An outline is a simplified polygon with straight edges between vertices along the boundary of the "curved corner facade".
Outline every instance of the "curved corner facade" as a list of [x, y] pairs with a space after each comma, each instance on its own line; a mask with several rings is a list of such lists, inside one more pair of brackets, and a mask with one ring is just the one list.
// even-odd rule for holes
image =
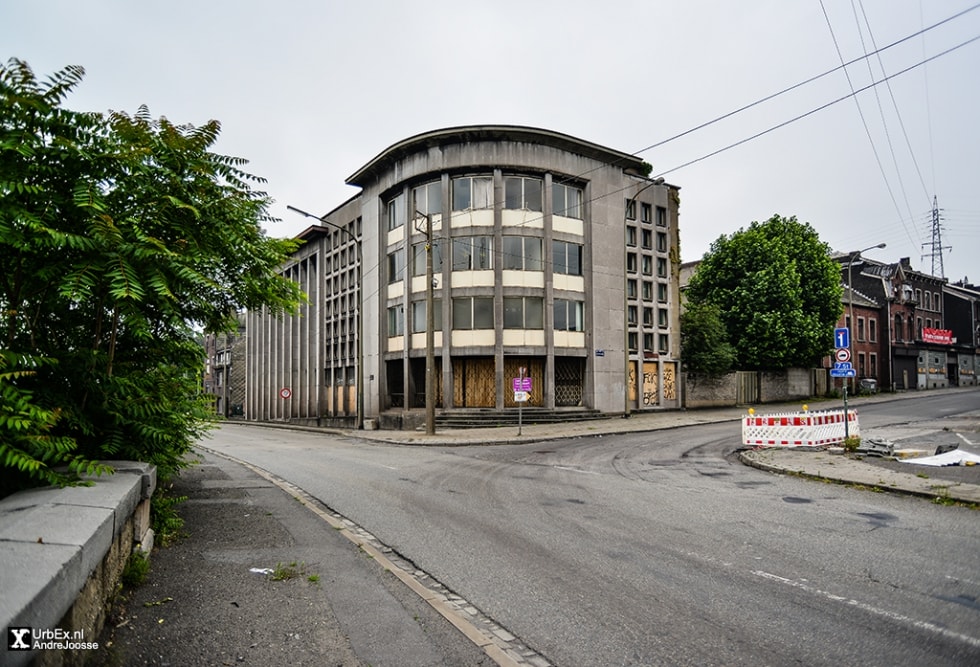
[[311, 298], [300, 317], [276, 320], [259, 313], [249, 314], [246, 419], [339, 422], [360, 414], [364, 419], [425, 406], [427, 299], [426, 261], [432, 260], [436, 403], [439, 409], [516, 410], [513, 377], [531, 377], [531, 391], [525, 406], [554, 410], [585, 408], [607, 413], [679, 406], [679, 294], [678, 187], [639, 176], [644, 166], [639, 158], [552, 131], [512, 126], [473, 126], [440, 130], [412, 137], [388, 148], [347, 179], [362, 190], [301, 235], [307, 241], [283, 272], [299, 281]]

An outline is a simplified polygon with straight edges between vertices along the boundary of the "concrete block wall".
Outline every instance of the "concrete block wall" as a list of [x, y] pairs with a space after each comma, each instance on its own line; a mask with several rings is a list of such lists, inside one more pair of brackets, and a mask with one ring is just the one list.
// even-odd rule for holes
[[[135, 549], [142, 549], [147, 555], [152, 547], [153, 535], [150, 525], [150, 499], [156, 487], [156, 467], [146, 463], [118, 461], [109, 463], [115, 468], [115, 475], [86, 478], [92, 485], [61, 488], [47, 487], [20, 492], [0, 500], [0, 627], [27, 627], [39, 630], [81, 631], [73, 641], [96, 642], [126, 563]], [[5, 665], [81, 665], [89, 651], [68, 650], [12, 651], [5, 644], [0, 662]]]

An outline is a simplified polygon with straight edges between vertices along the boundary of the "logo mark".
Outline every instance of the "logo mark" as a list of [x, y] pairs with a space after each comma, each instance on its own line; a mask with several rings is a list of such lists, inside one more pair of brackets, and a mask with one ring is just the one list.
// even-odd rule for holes
[[8, 650], [30, 650], [29, 638], [32, 630], [28, 627], [7, 627], [8, 643]]

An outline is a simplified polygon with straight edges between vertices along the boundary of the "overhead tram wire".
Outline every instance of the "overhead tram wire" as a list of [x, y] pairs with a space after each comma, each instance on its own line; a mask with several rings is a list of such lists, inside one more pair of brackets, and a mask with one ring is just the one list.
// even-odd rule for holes
[[[913, 238], [904, 220], [891, 184], [884, 168], [879, 152], [872, 136], [868, 122], [855, 91], [854, 84], [848, 71], [845, 67], [844, 74], [864, 130], [874, 156], [877, 166], [894, 207], [902, 223], [906, 235], [911, 243], [915, 244], [921, 241]], [[823, 0], [818, 0], [839, 59], [843, 65], [844, 59], [842, 53]], [[906, 206], [909, 217], [913, 215], [900, 173], [898, 175], [899, 184]], [[885, 131], [886, 137], [896, 169], [898, 168], [892, 144], [885, 124]], [[873, 81], [874, 76], [869, 64], [869, 72]], [[877, 87], [873, 91], [878, 99]], [[881, 112], [880, 98], [877, 105]], [[862, 52], [864, 50], [862, 35]], [[884, 125], [884, 117], [882, 113], [882, 122]], [[858, 29], [860, 34], [860, 26], [858, 22]]]
[[[866, 90], [897, 77], [970, 44], [980, 39], [978, 35], [903, 69], [856, 90], [852, 93], [838, 98], [762, 131], [701, 156], [660, 172], [650, 177], [651, 180], [662, 177], [717, 155], [761, 137], [819, 112]], [[679, 134], [639, 150], [631, 154], [636, 156], [739, 113], [794, 89], [828, 75], [872, 55], [877, 54], [944, 24], [980, 7], [978, 3], [950, 17], [859, 58], [771, 95]], [[627, 191], [632, 185], [598, 195], [582, 202], [584, 204], [593, 202]], [[577, 176], [561, 180], [559, 183], [571, 182], [580, 177], [586, 175], [593, 170], [589, 170]], [[523, 224], [528, 224], [544, 216], [527, 219]], [[380, 266], [380, 261], [370, 268], [375, 271]], [[373, 294], [380, 293], [380, 286]]]
[[792, 91], [796, 89], [830, 75], [868, 58], [882, 53], [894, 47], [943, 25], [979, 8], [980, 4], [976, 4], [949, 17], [878, 49], [814, 76], [734, 110], [675, 135], [636, 151], [631, 154], [635, 156], [661, 146], [699, 130], [707, 127]]
[[[910, 141], [908, 133], [893, 90], [890, 82], [886, 82], [886, 86], [902, 131], [905, 142], [927, 201], [929, 200], [929, 190], [925, 183], [920, 166]], [[862, 0], [858, 0], [867, 30], [873, 47], [877, 50], [877, 45], [866, 12], [865, 12]], [[878, 63], [883, 75], [885, 74], [885, 68], [880, 54], [876, 51]], [[932, 144], [931, 131], [931, 120], [927, 125], [929, 133], [930, 148]], [[924, 74], [928, 70], [924, 66], [923, 70]], [[926, 96], [928, 99], [928, 90], [926, 90]]]
[[[651, 178], [658, 178], [692, 165], [758, 138], [819, 112], [882, 83], [907, 73], [941, 57], [979, 40], [980, 34], [934, 55], [928, 58], [882, 78], [856, 90], [852, 93], [842, 96], [802, 114], [796, 116], [743, 139], [723, 147], [697, 158], [660, 172]], [[596, 199], [616, 193], [614, 192], [594, 198]]]

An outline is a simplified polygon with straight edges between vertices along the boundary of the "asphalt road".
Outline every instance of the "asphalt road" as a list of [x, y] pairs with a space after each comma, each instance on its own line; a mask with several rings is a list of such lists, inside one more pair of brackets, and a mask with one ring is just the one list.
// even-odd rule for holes
[[[729, 454], [739, 445], [739, 425], [724, 423], [640, 434], [491, 447], [427, 448], [374, 444], [322, 434], [228, 425], [204, 444], [250, 462], [299, 486], [361, 526], [467, 600], [556, 665], [980, 665], [980, 516], [973, 510], [770, 474], [739, 465]], [[862, 432], [937, 433], [937, 424], [976, 423], [975, 395], [965, 394], [869, 405], [861, 409]]]

